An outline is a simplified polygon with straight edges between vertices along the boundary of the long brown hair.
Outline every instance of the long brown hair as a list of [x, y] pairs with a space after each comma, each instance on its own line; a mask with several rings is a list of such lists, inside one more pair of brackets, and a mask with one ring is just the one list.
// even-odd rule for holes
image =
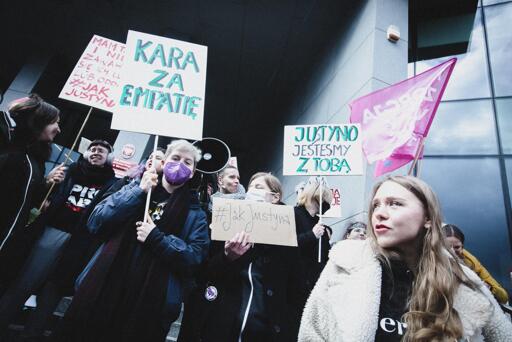
[[[386, 182], [393, 182], [399, 184], [415, 195], [422, 204], [425, 216], [430, 222], [430, 226], [422, 230], [423, 235], [418, 255], [418, 263], [415, 270], [416, 274], [409, 303], [409, 311], [404, 315], [404, 319], [407, 324], [407, 330], [403, 341], [441, 341], [457, 339], [463, 337], [463, 327], [458, 312], [453, 306], [455, 294], [460, 284], [464, 284], [476, 290], [476, 285], [469, 280], [456, 260], [448, 251], [444, 238], [442, 228], [442, 216], [439, 202], [436, 195], [426, 183], [414, 177], [408, 176], [390, 176], [375, 184], [371, 198], [373, 199], [380, 186]], [[380, 247], [377, 242], [372, 221], [374, 209], [370, 204], [369, 211], [369, 223], [368, 236], [378, 256], [389, 266], [389, 258], [401, 257], [395, 252], [391, 252]]]

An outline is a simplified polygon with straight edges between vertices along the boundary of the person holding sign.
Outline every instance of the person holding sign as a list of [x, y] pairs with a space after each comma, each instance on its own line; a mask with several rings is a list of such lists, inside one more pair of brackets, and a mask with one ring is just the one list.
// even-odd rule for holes
[[[98, 250], [81, 276], [81, 281], [56, 337], [57, 341], [147, 341], [161, 342], [165, 341], [170, 325], [179, 315], [183, 299], [192, 279], [192, 272], [206, 257], [209, 241], [205, 214], [201, 209], [195, 192], [191, 192], [188, 184], [201, 157], [200, 151], [186, 140], [176, 140], [169, 145], [166, 152], [162, 181], [158, 182], [158, 175], [153, 168], [145, 172], [141, 180], [130, 183], [98, 204], [88, 220], [89, 230], [107, 237], [105, 244]], [[144, 213], [146, 195], [152, 189], [149, 213]]]
[[475, 274], [459, 264], [454, 255], [450, 253], [443, 236], [440, 204], [431, 188], [421, 180], [408, 176], [390, 176], [376, 184], [370, 198], [368, 239], [363, 241], [344, 240], [336, 244], [331, 251], [329, 260], [309, 298], [303, 314], [298, 341], [458, 341], [463, 340], [512, 341], [512, 323], [504, 314], [488, 289]]
[[115, 180], [114, 173], [108, 157], [112, 151], [112, 147], [108, 142], [99, 139], [91, 142], [83, 157], [70, 165], [64, 181], [60, 183], [50, 200], [50, 205], [36, 220], [29, 228], [42, 231], [40, 237], [36, 240], [18, 277], [0, 298], [0, 331], [3, 331], [22, 308], [27, 299], [33, 294], [45, 283], [59, 261], [71, 237], [76, 231], [81, 220], [82, 215], [97, 194], [102, 188], [109, 187]]
[[0, 294], [4, 292], [11, 282], [16, 276], [25, 257], [25, 253], [28, 249], [27, 240], [33, 240], [33, 237], [28, 237], [29, 232], [23, 229], [27, 223], [31, 207], [38, 206], [45, 189], [45, 161], [49, 158], [51, 151], [51, 143], [60, 130], [59, 125], [60, 111], [37, 95], [31, 94], [30, 96], [16, 100], [11, 103], [7, 113], [2, 112], [0, 151], [0, 173], [2, 181], [2, 191], [4, 198], [0, 215]]
[[[247, 342], [252, 341], [297, 341], [297, 322], [300, 314], [296, 310], [300, 288], [300, 277], [298, 273], [298, 250], [294, 247], [272, 245], [252, 244], [250, 235], [242, 231], [226, 242], [213, 241], [211, 245], [211, 256], [207, 263], [208, 282], [204, 290], [202, 305], [206, 314], [198, 317], [188, 316], [188, 321], [183, 321], [178, 340], [190, 342], [239, 341]], [[274, 176], [268, 173], [260, 172], [251, 177], [247, 193], [247, 200], [281, 204], [282, 190], [280, 181]]]
[[[300, 262], [304, 275], [303, 284], [305, 291], [299, 310], [302, 311], [304, 305], [319, 276], [327, 262], [330, 246], [329, 242], [332, 232], [330, 227], [319, 223], [320, 205], [320, 199], [323, 201], [322, 208], [323, 214], [329, 209], [332, 198], [332, 192], [326, 184], [321, 187], [320, 182], [325, 182], [321, 177], [311, 177], [299, 194], [297, 200], [297, 205], [294, 209], [298, 244], [300, 253]], [[321, 239], [321, 258], [319, 263], [318, 259], [318, 250], [319, 246], [318, 239]]]

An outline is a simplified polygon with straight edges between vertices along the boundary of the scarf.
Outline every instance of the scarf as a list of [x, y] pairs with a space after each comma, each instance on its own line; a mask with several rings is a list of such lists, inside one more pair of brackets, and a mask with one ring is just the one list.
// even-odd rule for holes
[[[162, 313], [166, 300], [169, 271], [168, 266], [136, 239], [135, 222], [143, 217], [143, 206], [141, 210], [129, 216], [122, 230], [114, 234], [106, 243], [97, 260], [85, 278], [65, 316], [60, 330], [56, 332], [56, 341], [163, 341], [167, 332], [162, 325]], [[158, 229], [166, 234], [179, 235], [188, 215], [191, 199], [187, 183], [183, 186], [175, 190], [166, 203], [162, 217], [158, 224]]]

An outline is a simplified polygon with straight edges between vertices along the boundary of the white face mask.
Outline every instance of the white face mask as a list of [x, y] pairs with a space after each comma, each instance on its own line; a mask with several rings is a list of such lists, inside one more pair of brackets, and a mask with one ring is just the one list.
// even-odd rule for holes
[[263, 189], [250, 189], [246, 194], [246, 195], [245, 199], [260, 202], [266, 202], [271, 203], [272, 201], [272, 193], [269, 192]]

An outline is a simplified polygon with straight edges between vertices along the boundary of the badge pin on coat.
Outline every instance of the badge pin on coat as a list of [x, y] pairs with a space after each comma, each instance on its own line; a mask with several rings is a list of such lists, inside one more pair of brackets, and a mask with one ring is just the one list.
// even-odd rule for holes
[[208, 286], [205, 291], [205, 299], [209, 301], [212, 301], [216, 299], [218, 295], [218, 291], [216, 287], [214, 286]]

